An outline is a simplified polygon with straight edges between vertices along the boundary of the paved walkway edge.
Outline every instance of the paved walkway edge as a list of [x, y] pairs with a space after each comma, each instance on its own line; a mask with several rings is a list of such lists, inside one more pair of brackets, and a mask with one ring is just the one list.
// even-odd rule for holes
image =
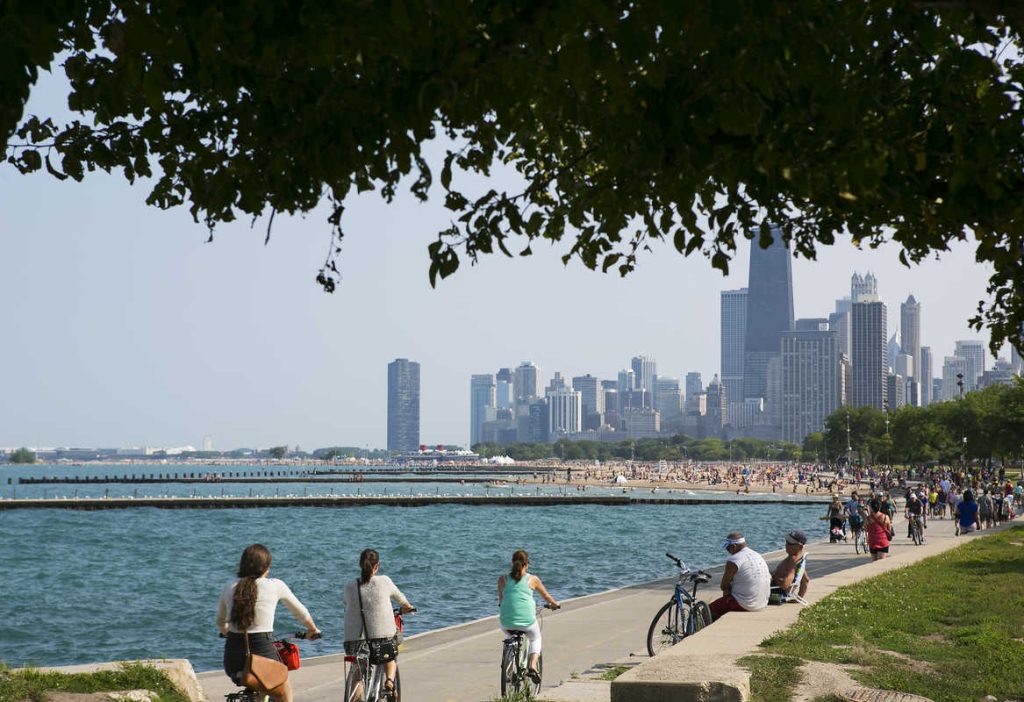
[[[741, 657], [758, 652], [762, 640], [795, 624], [802, 606], [795, 604], [771, 606], [759, 612], [728, 614], [714, 624], [618, 677], [611, 685], [611, 702], [745, 702], [750, 697], [750, 673], [735, 662]], [[819, 601], [839, 588], [908, 566], [925, 558], [943, 553], [971, 540], [1016, 526], [1015, 522], [1003, 523], [993, 529], [952, 538], [953, 522], [931, 520], [928, 527], [930, 540], [922, 546], [908, 548], [890, 558], [868, 563], [815, 579], [806, 598], [809, 604]]]

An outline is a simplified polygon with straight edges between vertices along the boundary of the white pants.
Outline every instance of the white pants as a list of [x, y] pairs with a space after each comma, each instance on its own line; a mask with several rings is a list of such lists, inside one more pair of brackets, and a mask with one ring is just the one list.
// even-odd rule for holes
[[525, 632], [529, 645], [528, 651], [531, 655], [536, 654], [540, 654], [542, 649], [542, 639], [539, 622], [535, 622], [528, 627], [517, 627], [514, 629], [508, 629], [502, 626], [501, 629], [507, 636], [511, 636], [513, 631], [521, 631]]

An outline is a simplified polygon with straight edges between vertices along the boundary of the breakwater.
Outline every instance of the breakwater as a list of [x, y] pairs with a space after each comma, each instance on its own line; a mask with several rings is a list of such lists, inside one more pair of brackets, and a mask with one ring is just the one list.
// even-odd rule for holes
[[[277, 483], [356, 483], [371, 482], [364, 478], [362, 474], [346, 475], [298, 474], [244, 474], [218, 475], [200, 474], [172, 475], [70, 476], [48, 477], [17, 477], [17, 485], [86, 485], [109, 484], [254, 484]], [[397, 476], [393, 474], [383, 476], [375, 475], [371, 478], [373, 483], [492, 483], [494, 478], [478, 477]]]
[[125, 509], [146, 507], [164, 509], [233, 509], [279, 507], [331, 507], [336, 508], [374, 506], [420, 507], [434, 505], [503, 506], [521, 506], [530, 507], [572, 505], [626, 506], [633, 505], [752, 505], [756, 504], [793, 505], [825, 504], [823, 498], [776, 498], [755, 496], [742, 498], [694, 497], [664, 498], [621, 495], [570, 495], [521, 493], [494, 495], [421, 495], [363, 496], [339, 495], [267, 496], [126, 497], [19, 499], [0, 500], [0, 510], [27, 509], [100, 510]]

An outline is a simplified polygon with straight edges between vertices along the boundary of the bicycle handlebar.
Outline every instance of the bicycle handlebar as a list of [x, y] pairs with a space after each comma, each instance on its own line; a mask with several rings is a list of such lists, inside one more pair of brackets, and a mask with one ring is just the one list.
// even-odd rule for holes
[[293, 634], [293, 637], [297, 639], [308, 640], [317, 640], [322, 638], [322, 631], [315, 634], [310, 634], [306, 631], [298, 631]]
[[670, 553], [666, 552], [666, 556], [675, 563], [675, 565], [681, 569], [685, 570], [682, 560]]
[[560, 604], [555, 605], [548, 603], [542, 606], [546, 609], [553, 610], [557, 610], [561, 608]]

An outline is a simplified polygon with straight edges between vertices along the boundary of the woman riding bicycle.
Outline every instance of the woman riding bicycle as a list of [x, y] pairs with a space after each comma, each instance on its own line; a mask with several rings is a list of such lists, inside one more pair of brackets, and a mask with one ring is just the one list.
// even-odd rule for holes
[[[226, 638], [223, 660], [224, 670], [232, 680], [241, 685], [240, 675], [246, 665], [246, 633], [248, 637], [248, 646], [252, 654], [279, 661], [273, 635], [275, 610], [279, 601], [284, 603], [296, 619], [305, 625], [310, 637], [319, 636], [320, 632], [306, 608], [283, 581], [266, 577], [272, 562], [270, 551], [261, 544], [252, 544], [243, 551], [236, 577], [222, 589], [216, 619], [219, 630]], [[286, 681], [280, 693], [273, 698], [282, 702], [292, 702], [291, 681]]]
[[538, 592], [555, 610], [560, 606], [556, 600], [550, 596], [539, 577], [527, 572], [529, 557], [525, 550], [519, 549], [513, 553], [510, 573], [499, 577], [497, 584], [501, 629], [508, 637], [514, 629], [525, 632], [529, 645], [529, 657], [527, 674], [534, 683], [540, 683], [540, 674], [537, 669], [537, 662], [542, 649], [542, 639], [539, 625], [537, 621], [534, 591]]
[[364, 549], [360, 555], [360, 578], [347, 582], [344, 592], [345, 616], [344, 626], [345, 640], [344, 645], [346, 654], [355, 655], [362, 640], [389, 640], [393, 643], [395, 655], [385, 663], [385, 691], [390, 697], [394, 696], [397, 661], [398, 632], [393, 611], [392, 600], [399, 605], [402, 613], [409, 613], [415, 609], [387, 575], [378, 575], [380, 564], [379, 553], [373, 549]]

